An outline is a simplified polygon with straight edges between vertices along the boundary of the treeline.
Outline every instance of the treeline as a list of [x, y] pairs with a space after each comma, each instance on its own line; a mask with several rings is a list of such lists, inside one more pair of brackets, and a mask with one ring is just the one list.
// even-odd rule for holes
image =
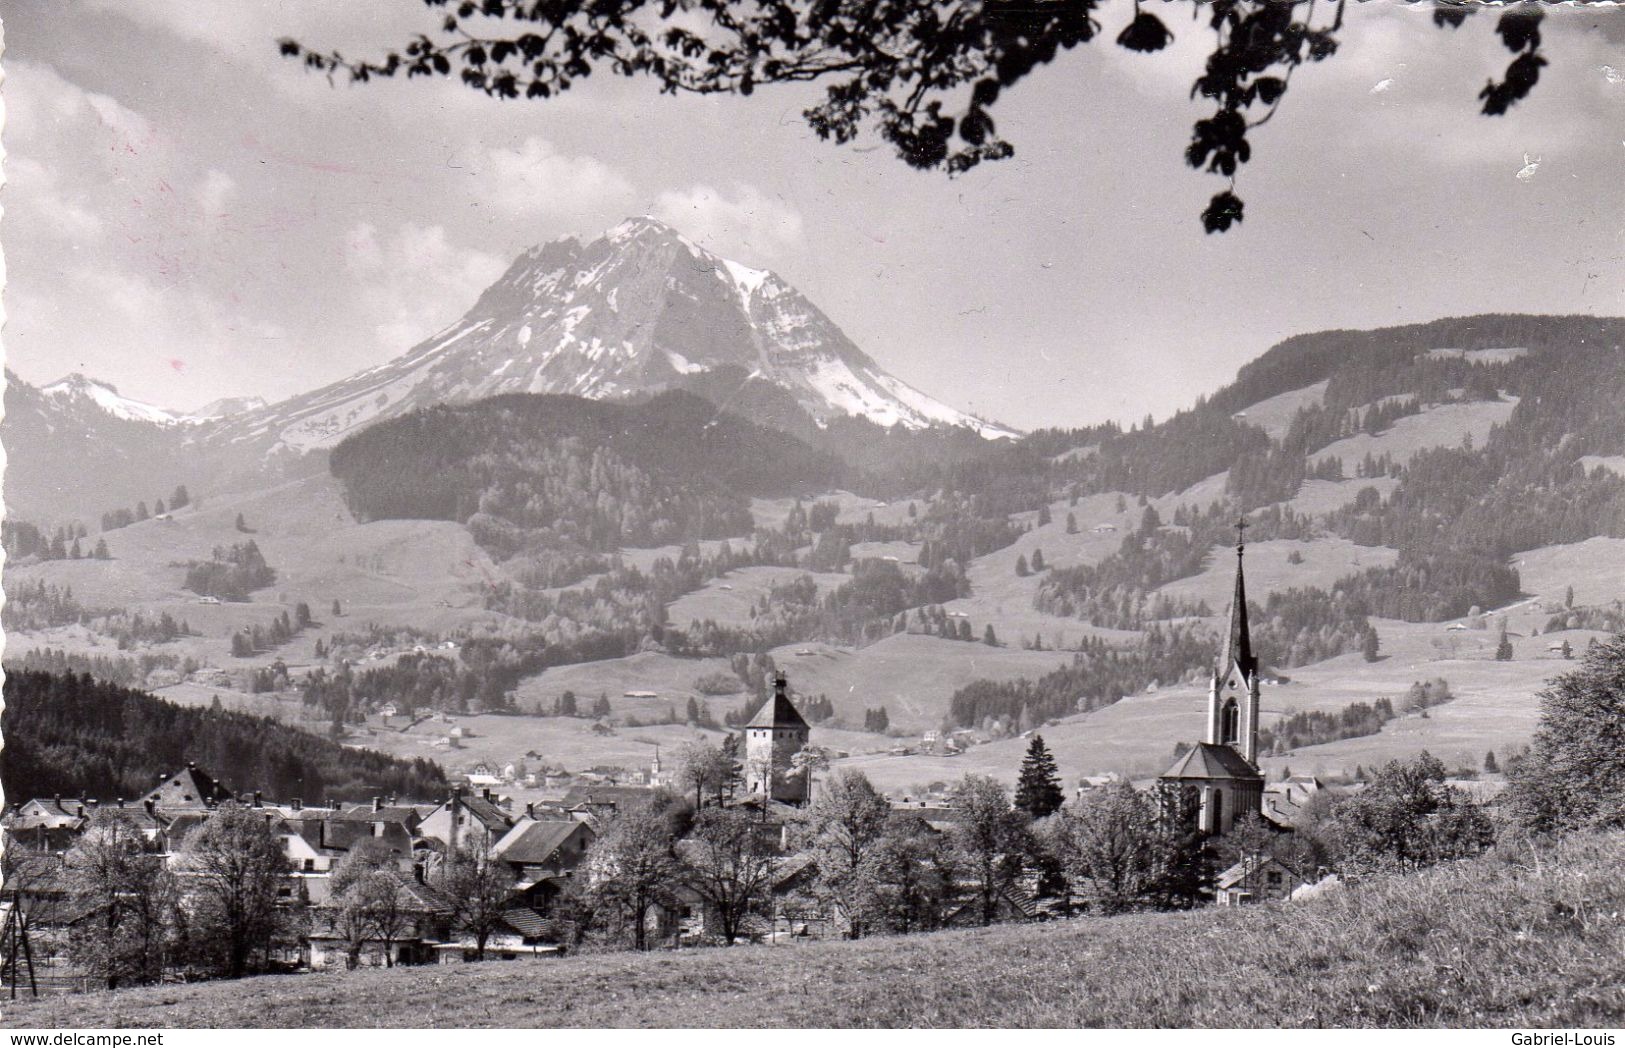
[[121, 508], [105, 512], [101, 515], [100, 530], [106, 532], [129, 526], [169, 512], [183, 508], [192, 502], [185, 485], [176, 485], [167, 508], [162, 498], [156, 499], [150, 513], [146, 501], [139, 501], [134, 508]]
[[86, 609], [75, 599], [71, 587], [58, 587], [41, 579], [33, 583], [17, 582], [6, 586], [6, 600], [0, 611], [0, 621], [7, 630], [31, 631], [82, 623], [102, 613]]
[[8, 561], [14, 565], [27, 559], [48, 560], [81, 559], [87, 557], [104, 560], [110, 557], [104, 540], [98, 539], [94, 546], [87, 549], [88, 535], [83, 525], [77, 523], [57, 527], [49, 537], [36, 526], [23, 521], [0, 520], [0, 547], [4, 548]]
[[200, 667], [194, 658], [181, 656], [173, 652], [147, 652], [135, 657], [91, 655], [46, 647], [30, 649], [20, 655], [8, 655], [5, 660], [5, 672], [42, 672], [58, 675], [88, 675], [101, 682], [126, 687], [141, 686], [155, 670], [172, 670], [184, 678]]
[[273, 798], [326, 797], [357, 799], [384, 794], [429, 801], [443, 795], [447, 783], [440, 767], [424, 759], [405, 761], [369, 751], [348, 750], [330, 741], [268, 719], [227, 711], [176, 706], [145, 693], [94, 680], [91, 676], [23, 670], [9, 673], [4, 684], [6, 756], [1, 772], [7, 797], [93, 796], [103, 800], [142, 797], [159, 778], [193, 761], [229, 776], [230, 787], [241, 792], [258, 790]]
[[200, 595], [237, 602], [247, 602], [252, 591], [271, 585], [276, 580], [276, 572], [269, 567], [253, 539], [227, 547], [213, 547], [210, 562], [192, 562], [188, 565], [184, 587]]
[[952, 726], [987, 730], [1002, 735], [1023, 724], [1030, 727], [1074, 713], [1096, 710], [1155, 684], [1171, 684], [1188, 678], [1211, 665], [1213, 658], [1212, 639], [1203, 631], [1190, 626], [1154, 624], [1146, 629], [1144, 641], [1133, 648], [1115, 648], [1096, 638], [1085, 638], [1074, 661], [1036, 679], [1001, 682], [980, 679], [957, 690], [950, 699], [948, 721]]

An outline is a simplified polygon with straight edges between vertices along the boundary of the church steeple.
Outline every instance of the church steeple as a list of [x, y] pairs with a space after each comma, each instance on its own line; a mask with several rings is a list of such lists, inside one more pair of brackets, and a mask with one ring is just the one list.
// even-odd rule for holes
[[1218, 668], [1218, 674], [1225, 675], [1234, 669], [1239, 670], [1245, 679], [1250, 680], [1256, 675], [1258, 665], [1251, 646], [1246, 599], [1243, 558], [1244, 554], [1244, 531], [1248, 524], [1243, 517], [1236, 522], [1237, 540], [1236, 548], [1237, 562], [1235, 586], [1223, 660]]
[[1244, 530], [1248, 526], [1244, 518], [1237, 521], [1237, 560], [1236, 579], [1229, 624], [1221, 659], [1212, 676], [1209, 695], [1207, 743], [1231, 747], [1250, 764], [1256, 765], [1259, 718], [1259, 663], [1252, 649], [1246, 602], [1244, 571]]

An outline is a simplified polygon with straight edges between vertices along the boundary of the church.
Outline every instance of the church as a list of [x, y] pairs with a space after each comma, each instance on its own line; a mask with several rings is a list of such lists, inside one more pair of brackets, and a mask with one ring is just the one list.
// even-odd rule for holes
[[1236, 582], [1222, 657], [1210, 678], [1205, 739], [1181, 755], [1159, 781], [1174, 790], [1192, 792], [1198, 801], [1198, 826], [1203, 833], [1222, 836], [1246, 813], [1263, 815], [1264, 778], [1257, 763], [1261, 666], [1252, 649], [1248, 622], [1243, 565], [1245, 522], [1238, 522]]

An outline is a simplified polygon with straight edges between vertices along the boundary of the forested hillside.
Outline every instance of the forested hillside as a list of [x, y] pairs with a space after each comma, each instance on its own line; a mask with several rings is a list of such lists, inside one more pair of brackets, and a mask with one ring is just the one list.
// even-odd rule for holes
[[268, 719], [215, 709], [179, 707], [139, 691], [100, 682], [87, 675], [8, 670], [4, 686], [5, 759], [0, 764], [6, 798], [15, 800], [54, 795], [136, 799], [145, 794], [160, 778], [193, 761], [215, 773], [237, 792], [261, 791], [269, 798], [343, 799], [356, 801], [381, 794], [426, 801], [441, 796], [447, 785], [443, 771], [430, 760], [401, 760], [370, 751], [353, 749]]
[[593, 401], [571, 396], [507, 395], [463, 406], [441, 406], [380, 423], [338, 445], [331, 454], [331, 472], [343, 483], [350, 508], [361, 519], [442, 519], [465, 523], [480, 544], [501, 558], [528, 549], [594, 552], [748, 534], [752, 528], [747, 496], [784, 494], [839, 484], [844, 467], [790, 436], [724, 413], [697, 396], [676, 391], [640, 404]]

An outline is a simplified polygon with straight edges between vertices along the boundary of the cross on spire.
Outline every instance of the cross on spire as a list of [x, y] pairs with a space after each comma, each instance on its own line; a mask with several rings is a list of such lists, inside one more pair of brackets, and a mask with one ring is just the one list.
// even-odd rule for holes
[[1244, 516], [1237, 520], [1234, 526], [1237, 533], [1237, 548], [1238, 556], [1244, 549], [1244, 532], [1250, 525]]

